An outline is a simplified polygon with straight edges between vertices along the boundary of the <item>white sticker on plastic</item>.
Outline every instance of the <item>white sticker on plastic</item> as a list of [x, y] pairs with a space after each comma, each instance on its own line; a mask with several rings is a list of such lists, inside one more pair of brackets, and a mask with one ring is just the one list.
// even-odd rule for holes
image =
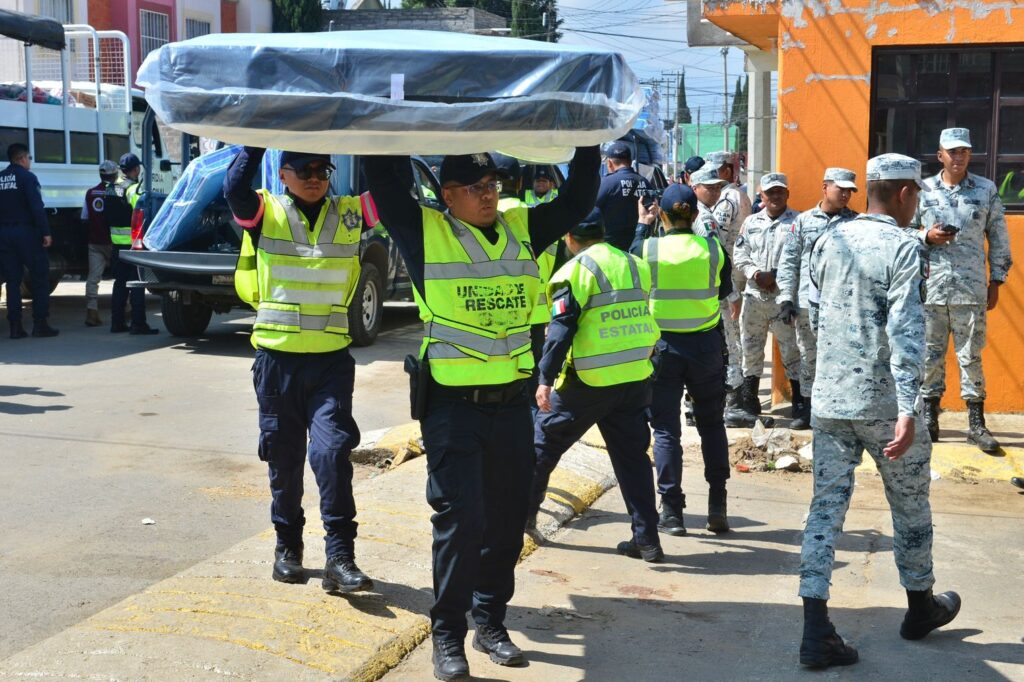
[[390, 100], [404, 100], [404, 73], [393, 73], [391, 76], [391, 89]]

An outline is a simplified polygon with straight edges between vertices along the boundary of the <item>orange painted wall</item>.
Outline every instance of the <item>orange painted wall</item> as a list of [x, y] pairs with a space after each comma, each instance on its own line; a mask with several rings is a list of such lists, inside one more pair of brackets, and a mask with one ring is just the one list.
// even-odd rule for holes
[[[791, 205], [802, 210], [814, 205], [820, 199], [820, 179], [826, 166], [842, 166], [856, 170], [861, 188], [868, 154], [871, 52], [873, 47], [1024, 42], [1024, 3], [1013, 0], [977, 0], [936, 12], [939, 5], [898, 0], [880, 4], [871, 0], [839, 0], [833, 3], [815, 3], [822, 15], [816, 16], [810, 2], [793, 1], [778, 9], [778, 169], [790, 175]], [[989, 314], [988, 345], [983, 356], [988, 392], [987, 411], [1024, 412], [1024, 266], [1024, 215], [1007, 216], [1015, 267], [1001, 293], [999, 307]], [[951, 352], [947, 362], [947, 390], [943, 405], [953, 409], [965, 409], [959, 395], [959, 371]], [[724, 28], [730, 14], [743, 15], [757, 10], [744, 3], [719, 5], [705, 15], [713, 21], [720, 14]], [[859, 211], [865, 208], [864, 192], [858, 193], [851, 206]]]

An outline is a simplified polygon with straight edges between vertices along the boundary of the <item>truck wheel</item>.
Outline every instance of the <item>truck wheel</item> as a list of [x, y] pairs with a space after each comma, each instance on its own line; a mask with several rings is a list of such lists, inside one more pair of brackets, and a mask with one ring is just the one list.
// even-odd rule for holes
[[161, 297], [161, 311], [164, 325], [169, 333], [178, 337], [196, 337], [204, 333], [210, 322], [213, 312], [212, 308], [202, 303], [194, 302], [187, 304], [179, 297], [173, 298], [168, 295]]
[[353, 346], [368, 346], [373, 344], [379, 332], [382, 318], [384, 290], [383, 279], [377, 267], [371, 263], [363, 263], [359, 280], [349, 308], [349, 328]]

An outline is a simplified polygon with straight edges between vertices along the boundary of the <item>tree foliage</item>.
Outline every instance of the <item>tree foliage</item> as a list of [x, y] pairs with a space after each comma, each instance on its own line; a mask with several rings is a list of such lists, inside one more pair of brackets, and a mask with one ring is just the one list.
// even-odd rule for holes
[[273, 31], [281, 33], [306, 32], [313, 32], [321, 30], [322, 24], [320, 0], [272, 0], [272, 21]]
[[677, 119], [679, 124], [688, 124], [692, 123], [692, 118], [690, 110], [687, 104], [685, 80], [685, 72], [679, 74], [677, 85]]

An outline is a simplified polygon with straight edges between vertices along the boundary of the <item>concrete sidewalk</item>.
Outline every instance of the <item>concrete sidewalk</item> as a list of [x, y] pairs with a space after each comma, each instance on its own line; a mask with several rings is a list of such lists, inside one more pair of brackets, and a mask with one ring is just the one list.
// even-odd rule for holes
[[[113, 680], [222, 680], [226, 677], [249, 680], [377, 680], [429, 635], [428, 611], [432, 601], [430, 510], [424, 499], [425, 458], [420, 457], [356, 485], [360, 529], [356, 550], [360, 565], [375, 581], [376, 591], [343, 597], [328, 596], [320, 587], [323, 546], [314, 490], [307, 493], [306, 564], [310, 578], [307, 585], [287, 585], [271, 581], [273, 530], [266, 531], [137, 594], [48, 639], [0, 662], [0, 678], [74, 678]], [[615, 482], [606, 453], [580, 444], [567, 453], [552, 483], [551, 499], [546, 502], [539, 530], [547, 534], [588, 506]], [[419, 433], [413, 425], [367, 436], [365, 450], [354, 452], [354, 458], [379, 457], [383, 451], [396, 457], [415, 445]], [[524, 555], [536, 548], [529, 542]]]

